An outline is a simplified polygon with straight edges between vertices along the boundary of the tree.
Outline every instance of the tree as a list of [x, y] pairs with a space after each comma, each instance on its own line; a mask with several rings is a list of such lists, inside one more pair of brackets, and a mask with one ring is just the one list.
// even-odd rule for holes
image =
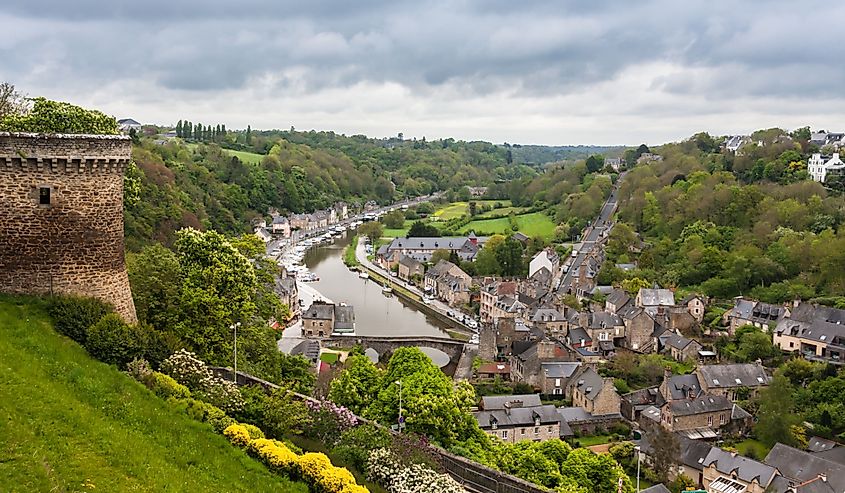
[[417, 214], [422, 215], [424, 214], [427, 215], [434, 213], [435, 209], [434, 205], [429, 202], [424, 202], [416, 206], [416, 210]]
[[770, 335], [763, 332], [752, 326], [746, 326], [737, 330], [738, 338], [738, 346], [736, 352], [736, 359], [742, 362], [751, 362], [758, 359], [765, 360], [772, 358], [780, 354], [779, 348], [773, 345]]
[[517, 276], [521, 274], [524, 268], [522, 256], [522, 244], [511, 236], [509, 236], [500, 244], [496, 246], [494, 252], [496, 260], [501, 267], [501, 274], [504, 276]]
[[148, 323], [160, 330], [170, 330], [178, 324], [180, 316], [180, 269], [178, 255], [160, 244], [156, 244], [145, 248], [140, 253], [127, 255], [126, 264], [137, 314], [140, 321]]
[[400, 229], [404, 227], [405, 216], [403, 212], [399, 210], [395, 210], [390, 212], [383, 216], [382, 221], [387, 228], [396, 229]]
[[468, 204], [468, 211], [470, 216], [472, 217], [476, 215], [477, 213], [477, 202], [471, 200]]
[[383, 225], [379, 222], [375, 221], [371, 221], [364, 224], [359, 228], [358, 233], [370, 239], [371, 242], [374, 243], [383, 236], [384, 229]]
[[340, 376], [331, 382], [329, 394], [330, 399], [337, 404], [345, 406], [359, 415], [376, 399], [381, 383], [382, 372], [371, 362], [367, 356], [354, 355], [348, 357], [344, 365], [344, 369]]
[[374, 191], [380, 204], [388, 204], [393, 201], [395, 192], [395, 186], [393, 182], [384, 176], [380, 176], [375, 182]]
[[415, 221], [411, 226], [407, 234], [407, 237], [440, 237], [441, 235], [439, 230], [434, 226], [430, 224], [425, 223], [421, 221]]
[[754, 428], [758, 439], [770, 448], [778, 442], [793, 446], [797, 443], [790, 427], [800, 423], [801, 418], [793, 413], [794, 406], [793, 393], [793, 388], [788, 379], [779, 372], [776, 372], [769, 386], [761, 391], [759, 399], [759, 407], [757, 415], [758, 421]]
[[451, 261], [451, 251], [444, 249], [436, 249], [432, 254], [430, 261], [432, 265], [436, 265], [440, 260], [444, 260]]
[[252, 126], [248, 125], [246, 130], [245, 137], [245, 142], [247, 145], [251, 145], [252, 141], [252, 134], [251, 127]]
[[648, 288], [651, 284], [647, 280], [637, 277], [632, 278], [623, 280], [621, 284], [622, 289], [623, 289], [632, 295], [636, 295], [642, 288]]
[[666, 482], [670, 470], [680, 453], [680, 446], [676, 436], [661, 426], [657, 426], [650, 441], [653, 445], [652, 466], [656, 476], [662, 482]]
[[13, 84], [4, 81], [0, 85], [0, 123], [8, 116], [13, 115], [20, 115], [26, 112], [28, 108], [28, 104], [26, 99], [22, 94], [18, 92]]
[[182, 138], [183, 136], [183, 125], [182, 120], [178, 120], [177, 124], [175, 129], [177, 137]]
[[604, 157], [596, 155], [592, 155], [587, 158], [585, 162], [587, 169], [588, 173], [594, 173], [602, 169], [604, 165]]

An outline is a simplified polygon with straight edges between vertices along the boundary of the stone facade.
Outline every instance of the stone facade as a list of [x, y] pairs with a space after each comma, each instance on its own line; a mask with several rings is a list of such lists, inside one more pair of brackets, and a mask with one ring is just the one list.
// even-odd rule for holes
[[134, 323], [137, 319], [124, 260], [123, 174], [131, 158], [131, 140], [125, 136], [77, 135], [52, 135], [0, 132], [0, 222], [0, 291], [15, 293], [44, 294], [55, 293], [94, 297], [110, 303], [127, 322]]

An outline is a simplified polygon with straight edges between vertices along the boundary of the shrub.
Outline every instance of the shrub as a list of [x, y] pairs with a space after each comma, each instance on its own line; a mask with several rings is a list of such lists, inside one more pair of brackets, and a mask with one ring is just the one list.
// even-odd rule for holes
[[248, 453], [265, 463], [269, 468], [282, 473], [292, 478], [298, 478], [300, 474], [298, 458], [290, 449], [281, 442], [275, 440], [265, 439], [256, 439], [248, 443], [247, 450]]
[[235, 383], [215, 376], [209, 368], [191, 352], [182, 349], [173, 354], [162, 363], [162, 371], [172, 377], [178, 382], [188, 387], [197, 397], [218, 407], [227, 412], [233, 413], [238, 411], [243, 407], [244, 401]]
[[67, 336], [84, 346], [87, 339], [88, 329], [106, 315], [114, 311], [110, 305], [94, 298], [67, 296], [56, 296], [50, 298], [48, 304], [48, 311], [54, 322], [55, 329], [60, 333]]
[[217, 433], [221, 433], [229, 426], [236, 423], [234, 419], [226, 415], [224, 411], [210, 404], [206, 412], [204, 421], [211, 425], [212, 429]]
[[28, 113], [7, 115], [0, 123], [2, 130], [45, 133], [92, 134], [118, 134], [118, 126], [115, 118], [95, 110], [90, 110], [68, 103], [49, 100], [43, 97], [33, 98], [33, 107]]
[[223, 432], [224, 436], [235, 446], [241, 448], [245, 448], [250, 442], [250, 435], [246, 428], [240, 424], [232, 424], [225, 428]]
[[122, 367], [137, 357], [143, 355], [143, 346], [136, 328], [129, 325], [117, 314], [111, 313], [102, 318], [88, 329], [87, 341], [84, 345], [90, 354], [97, 359], [106, 363], [115, 364]]
[[152, 372], [150, 378], [152, 382], [151, 390], [157, 395], [163, 399], [167, 399], [171, 397], [178, 398], [188, 398], [192, 396], [188, 388], [178, 383], [171, 377], [159, 372]]
[[257, 427], [253, 425], [249, 424], [241, 424], [246, 430], [249, 435], [250, 439], [254, 439], [265, 438], [264, 433]]
[[336, 404], [330, 401], [313, 401], [309, 400], [305, 403], [311, 419], [305, 429], [305, 433], [309, 436], [331, 444], [340, 438], [341, 433], [353, 427], [357, 424], [357, 419], [353, 413], [345, 407]]
[[127, 373], [136, 380], [146, 385], [148, 380], [152, 377], [153, 370], [152, 370], [148, 361], [142, 358], [136, 358], [127, 364]]
[[460, 484], [447, 475], [439, 474], [431, 469], [419, 464], [414, 464], [410, 466], [404, 466], [388, 449], [378, 449], [371, 452], [368, 461], [368, 477], [384, 487], [389, 493], [401, 493], [411, 491], [418, 493], [459, 493], [464, 491]]
[[363, 424], [343, 432], [337, 444], [333, 450], [334, 455], [360, 471], [366, 473], [367, 461], [370, 451], [376, 449], [388, 447], [391, 443], [391, 436], [389, 432], [382, 428], [369, 424]]

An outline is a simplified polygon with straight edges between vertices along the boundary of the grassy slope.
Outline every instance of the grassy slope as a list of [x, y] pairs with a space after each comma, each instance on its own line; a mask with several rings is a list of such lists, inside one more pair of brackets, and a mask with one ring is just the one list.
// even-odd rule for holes
[[91, 359], [81, 346], [53, 332], [49, 319], [35, 300], [0, 296], [0, 426], [0, 484], [4, 492], [61, 491], [107, 491], [111, 492], [162, 491], [278, 491], [307, 492], [306, 485], [291, 483], [268, 472], [266, 468], [229, 444], [209, 427], [170, 407], [142, 386], [114, 368]]

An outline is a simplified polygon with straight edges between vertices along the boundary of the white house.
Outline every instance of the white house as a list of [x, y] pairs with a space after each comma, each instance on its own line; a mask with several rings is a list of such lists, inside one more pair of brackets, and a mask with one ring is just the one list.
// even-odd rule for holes
[[842, 174], [845, 170], [845, 164], [840, 158], [839, 153], [835, 153], [831, 156], [824, 156], [819, 153], [814, 153], [808, 161], [808, 171], [814, 181], [820, 182], [824, 183], [829, 174]]
[[734, 135], [726, 138], [724, 144], [726, 150], [736, 153], [741, 146], [746, 143], [750, 141], [750, 139], [748, 136], [740, 135]]
[[555, 251], [551, 248], [545, 248], [535, 255], [530, 262], [529, 267], [529, 277], [533, 276], [538, 271], [545, 266], [553, 276], [557, 274], [559, 267], [559, 257]]
[[142, 127], [141, 123], [138, 122], [131, 118], [129, 119], [122, 119], [117, 122], [120, 130], [127, 133], [131, 130], [140, 131]]

